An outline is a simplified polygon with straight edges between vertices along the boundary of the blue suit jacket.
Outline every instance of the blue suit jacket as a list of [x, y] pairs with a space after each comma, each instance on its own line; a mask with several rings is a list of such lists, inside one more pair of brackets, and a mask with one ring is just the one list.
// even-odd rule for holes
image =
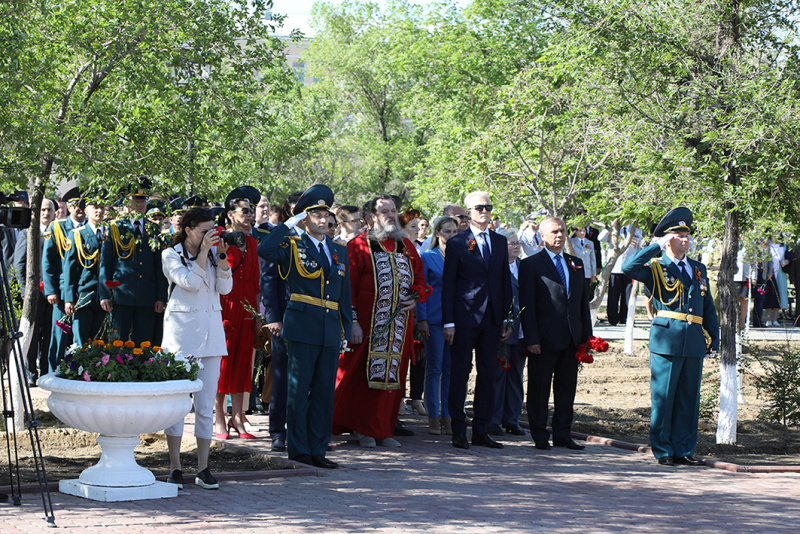
[[[115, 304], [127, 306], [152, 306], [157, 301], [167, 302], [167, 280], [162, 270], [161, 255], [161, 243], [159, 239], [160, 229], [149, 221], [145, 225], [145, 232], [137, 241], [132, 255], [124, 260], [118, 256], [113, 239], [109, 233], [101, 249], [100, 283], [99, 290], [101, 299], [107, 299], [111, 296], [105, 284], [106, 281], [113, 280], [122, 284], [114, 293]], [[110, 226], [115, 225], [119, 230], [122, 241], [127, 244], [134, 236], [133, 222], [127, 218], [112, 221]], [[153, 248], [150, 244], [151, 239], [157, 243]]]
[[[338, 311], [299, 301], [289, 301], [286, 306], [281, 337], [286, 340], [327, 347], [339, 347], [343, 339], [349, 339], [352, 327], [352, 312], [349, 265], [346, 248], [333, 242], [330, 238], [326, 237], [327, 246], [335, 258], [334, 263], [328, 270], [321, 267], [322, 259], [319, 252], [306, 234], [299, 238], [289, 236], [290, 229], [281, 223], [258, 245], [258, 253], [261, 258], [277, 264], [287, 279], [291, 292], [336, 302], [340, 305]], [[325, 284], [321, 295], [321, 284], [319, 278], [312, 279], [303, 277], [294, 263], [291, 244], [291, 239], [295, 240], [305, 269], [311, 273], [322, 270]]]
[[[709, 333], [712, 341], [712, 350], [719, 350], [719, 326], [717, 314], [708, 284], [708, 279], [705, 266], [701, 263], [687, 258], [693, 273], [691, 287], [684, 293], [683, 306], [680, 305], [680, 299], [667, 306], [659, 297], [659, 291], [654, 288], [654, 281], [650, 263], [651, 259], [660, 263], [667, 281], [680, 279], [679, 269], [665, 253], [660, 260], [652, 259], [661, 254], [661, 247], [656, 242], [638, 251], [626, 260], [622, 268], [624, 274], [645, 284], [653, 296], [653, 304], [656, 310], [664, 310], [695, 315], [703, 318], [702, 325], [685, 321], [663, 317], [655, 317], [651, 326], [649, 350], [653, 353], [668, 356], [704, 357], [708, 351], [703, 329]], [[675, 292], [668, 292], [662, 288], [662, 298], [668, 302], [675, 296]]]
[[554, 264], [545, 248], [538, 253], [523, 260], [520, 265], [519, 280], [520, 304], [524, 309], [521, 314], [522, 326], [526, 346], [539, 344], [545, 350], [562, 350], [568, 348], [571, 341], [576, 347], [584, 343], [592, 334], [592, 325], [587, 288], [584, 279], [583, 266], [580, 259], [565, 253], [563, 255], [567, 262], [570, 291], [568, 295]]
[[496, 326], [501, 327], [508, 314], [512, 300], [511, 277], [508, 263], [507, 238], [489, 230], [492, 252], [488, 271], [476, 242], [470, 250], [470, 242], [473, 238], [472, 229], [468, 228], [447, 240], [443, 273], [442, 316], [443, 324], [453, 323], [458, 327], [475, 327], [479, 326], [485, 314], [490, 312], [492, 321]]
[[440, 325], [444, 324], [442, 320], [442, 293], [444, 261], [438, 249], [425, 251], [420, 257], [423, 264], [424, 277], [427, 284], [431, 286], [433, 291], [426, 302], [417, 304], [416, 310], [416, 319], [420, 321], [426, 321], [430, 324]]
[[81, 303], [82, 305], [92, 300], [99, 305], [99, 291], [98, 293], [100, 263], [99, 258], [96, 264], [89, 268], [84, 267], [82, 260], [78, 257], [76, 246], [76, 234], [80, 234], [80, 238], [83, 250], [86, 255], [90, 255], [101, 249], [102, 243], [91, 230], [87, 224], [78, 229], [74, 229], [70, 237], [72, 245], [65, 255], [64, 264], [64, 285], [63, 298], [65, 302]]
[[[260, 281], [261, 299], [265, 309], [265, 316], [269, 324], [272, 323], [282, 322], [290, 295], [289, 286], [286, 279], [282, 278], [279, 273], [277, 264], [259, 257], [260, 267]], [[265, 239], [275, 227], [269, 223], [264, 223], [257, 228], [254, 237], [259, 240], [259, 243]]]

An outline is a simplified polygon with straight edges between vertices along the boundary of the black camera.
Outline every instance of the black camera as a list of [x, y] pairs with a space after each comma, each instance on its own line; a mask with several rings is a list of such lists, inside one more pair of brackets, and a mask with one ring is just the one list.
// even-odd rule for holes
[[235, 246], [241, 248], [245, 246], [246, 242], [246, 238], [245, 234], [241, 231], [236, 231], [234, 232], [222, 232], [219, 236], [221, 241], [225, 243], [229, 246]]
[[23, 229], [30, 227], [32, 213], [30, 208], [10, 206], [4, 205], [11, 202], [24, 200], [13, 194], [9, 197], [0, 191], [0, 227]]

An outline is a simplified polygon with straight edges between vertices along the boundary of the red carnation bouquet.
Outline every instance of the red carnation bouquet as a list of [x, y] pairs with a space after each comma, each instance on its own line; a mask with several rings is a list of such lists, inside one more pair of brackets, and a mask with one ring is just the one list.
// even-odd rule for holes
[[607, 352], [609, 345], [606, 341], [599, 337], [590, 336], [585, 344], [579, 345], [575, 356], [580, 363], [585, 363], [590, 364], [595, 360], [589, 350], [599, 353]]

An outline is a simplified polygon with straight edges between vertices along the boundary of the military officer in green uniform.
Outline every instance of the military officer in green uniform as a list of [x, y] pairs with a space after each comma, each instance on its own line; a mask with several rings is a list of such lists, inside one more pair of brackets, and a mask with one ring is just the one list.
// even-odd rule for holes
[[[72, 244], [70, 238], [73, 229], [78, 228], [84, 224], [85, 214], [80, 205], [80, 191], [76, 186], [62, 196], [62, 201], [67, 203], [69, 214], [67, 218], [53, 221], [44, 236], [44, 243], [42, 257], [42, 276], [44, 292], [47, 300], [53, 307], [50, 343], [48, 351], [48, 362], [51, 370], [55, 369], [64, 356], [67, 346], [72, 342], [72, 334], [65, 331], [57, 324], [63, 321], [66, 316], [65, 307], [65, 296], [64, 259]], [[42, 375], [47, 371], [42, 368]]]
[[102, 197], [102, 193], [98, 192], [84, 197], [81, 201], [81, 206], [86, 215], [86, 222], [82, 227], [73, 229], [70, 237], [71, 245], [65, 255], [64, 264], [64, 290], [65, 312], [73, 317], [73, 341], [81, 346], [87, 339], [96, 337], [107, 314], [100, 306], [99, 279], [101, 246], [107, 234], [106, 230], [103, 226], [106, 202]]
[[[124, 216], [109, 223], [108, 234], [101, 249], [100, 264], [100, 304], [103, 309], [112, 314], [112, 326], [120, 340], [132, 339], [137, 345], [144, 341], [153, 341], [156, 317], [163, 317], [167, 294], [167, 283], [161, 267], [161, 243], [159, 239], [160, 228], [145, 218], [147, 194], [142, 189], [128, 196], [127, 212]], [[112, 311], [111, 293], [104, 282], [113, 280], [122, 284], [114, 291]]]
[[660, 465], [704, 465], [703, 461], [692, 456], [697, 442], [701, 377], [704, 357], [719, 348], [719, 326], [705, 265], [686, 256], [689, 249], [692, 214], [688, 208], [679, 207], [670, 211], [656, 227], [653, 234], [658, 241], [638, 251], [625, 262], [622, 269], [626, 275], [645, 284], [651, 293], [656, 314], [650, 329], [651, 375], [651, 419], [650, 440], [653, 453]]
[[[324, 468], [337, 468], [337, 464], [324, 457], [331, 437], [334, 394], [339, 352], [351, 335], [352, 315], [349, 268], [346, 248], [333, 242], [325, 233], [333, 216], [329, 211], [334, 199], [333, 192], [325, 185], [315, 185], [305, 191], [294, 207], [294, 216], [278, 225], [260, 243], [258, 250], [260, 258], [278, 264], [280, 276], [288, 280], [290, 297], [283, 319], [282, 337], [286, 342], [288, 353], [287, 443], [289, 457], [300, 462]], [[290, 235], [291, 230], [300, 223], [306, 231], [301, 237]]]

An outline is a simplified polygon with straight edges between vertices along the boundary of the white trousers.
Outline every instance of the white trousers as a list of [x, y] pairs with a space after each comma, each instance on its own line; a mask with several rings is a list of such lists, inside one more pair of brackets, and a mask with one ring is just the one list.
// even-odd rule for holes
[[[205, 439], [211, 439], [213, 435], [213, 415], [214, 403], [217, 392], [220, 373], [221, 356], [202, 358], [203, 368], [198, 373], [198, 377], [203, 383], [203, 389], [193, 394], [193, 400], [195, 412], [195, 427], [194, 434], [196, 438]], [[163, 431], [168, 436], [182, 436], [184, 428], [184, 419]]]

